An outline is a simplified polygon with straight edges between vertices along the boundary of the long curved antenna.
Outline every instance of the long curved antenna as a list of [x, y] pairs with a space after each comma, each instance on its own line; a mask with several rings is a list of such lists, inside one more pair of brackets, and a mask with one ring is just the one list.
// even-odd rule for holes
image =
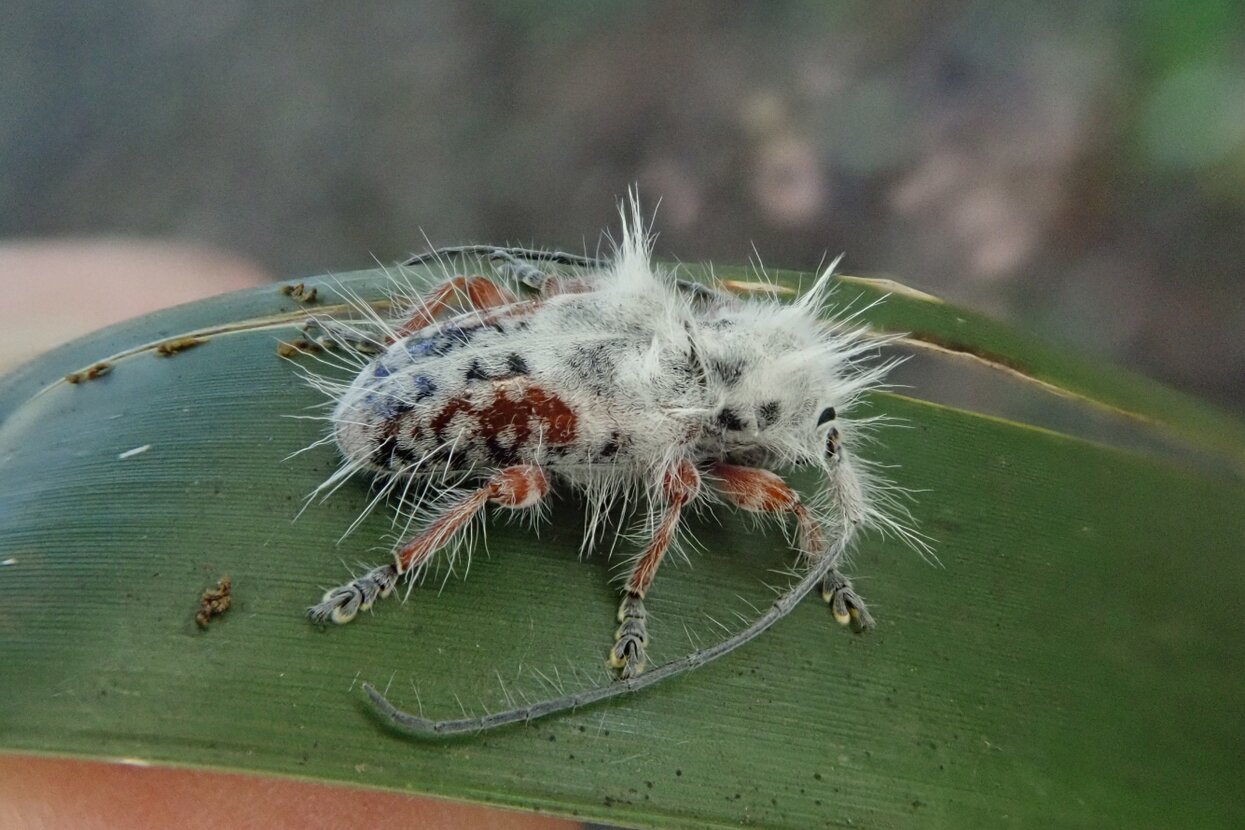
[[777, 598], [767, 611], [748, 626], [716, 644], [693, 652], [635, 677], [475, 718], [433, 720], [413, 715], [398, 709], [370, 684], [364, 683], [362, 687], [369, 697], [377, 715], [398, 731], [420, 738], [429, 738], [478, 732], [518, 722], [524, 722], [639, 691], [664, 680], [707, 664], [747, 644], [784, 617], [839, 564], [850, 538], [843, 538], [823, 557], [815, 561], [803, 577]]

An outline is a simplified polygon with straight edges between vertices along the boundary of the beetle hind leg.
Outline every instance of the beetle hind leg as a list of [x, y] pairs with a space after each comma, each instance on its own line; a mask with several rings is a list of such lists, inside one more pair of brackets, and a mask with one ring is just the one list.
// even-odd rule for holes
[[390, 596], [400, 576], [395, 565], [389, 564], [374, 568], [362, 576], [346, 584], [326, 591], [320, 603], [307, 609], [307, 617], [317, 625], [344, 624], [351, 621], [359, 612], [370, 610], [376, 599]]
[[620, 605], [618, 612], [618, 620], [620, 625], [615, 634], [615, 643], [609, 652], [608, 663], [611, 667], [619, 671], [620, 678], [625, 679], [639, 675], [646, 668], [648, 637], [645, 610], [642, 597], [635, 593], [628, 593]]
[[488, 504], [513, 509], [529, 509], [537, 507], [549, 490], [549, 481], [540, 468], [530, 465], [517, 465], [499, 470], [481, 486], [449, 504], [421, 531], [395, 551], [393, 563], [375, 568], [355, 580], [327, 591], [320, 602], [308, 609], [307, 616], [314, 623], [322, 625], [330, 623], [343, 624], [349, 622], [361, 611], [368, 611], [377, 599], [389, 596], [402, 576], [420, 570], [437, 551], [453, 543]]

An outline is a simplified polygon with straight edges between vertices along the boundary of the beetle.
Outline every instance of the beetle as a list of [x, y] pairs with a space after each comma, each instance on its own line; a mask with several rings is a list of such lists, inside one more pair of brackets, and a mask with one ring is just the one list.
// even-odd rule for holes
[[[874, 620], [840, 564], [857, 532], [875, 526], [915, 539], [891, 485], [853, 452], [861, 434], [879, 418], [852, 418], [864, 393], [879, 386], [896, 362], [871, 359], [884, 342], [851, 315], [823, 320], [835, 261], [800, 298], [788, 304], [768, 296], [744, 298], [678, 277], [651, 262], [651, 245], [634, 196], [620, 242], [610, 260], [487, 245], [444, 248], [410, 259], [405, 266], [473, 257], [492, 266], [501, 278], [457, 274], [413, 301], [393, 320], [377, 320], [379, 333], [359, 337], [359, 328], [326, 326], [327, 338], [363, 364], [349, 384], [318, 383], [335, 396], [330, 432], [345, 461], [324, 488], [362, 470], [386, 482], [383, 492], [423, 483], [412, 527], [396, 547], [393, 560], [326, 592], [307, 614], [317, 624], [346, 623], [428, 567], [438, 553], [469, 542], [473, 524], [489, 507], [535, 513], [554, 485], [580, 489], [591, 506], [586, 546], [612, 505], [624, 501], [642, 505], [645, 542], [629, 563], [607, 660], [619, 680], [605, 687], [478, 719], [428, 721], [398, 711], [369, 685], [368, 692], [388, 719], [414, 733], [467, 731], [538, 716], [641, 687], [739, 646], [785, 614], [817, 582], [837, 621], [865, 632]], [[650, 641], [644, 601], [690, 507], [708, 501], [780, 519], [791, 528], [793, 547], [807, 567], [806, 576], [753, 624], [727, 641], [644, 675]], [[820, 472], [822, 487], [807, 502], [774, 470], [808, 466]]]

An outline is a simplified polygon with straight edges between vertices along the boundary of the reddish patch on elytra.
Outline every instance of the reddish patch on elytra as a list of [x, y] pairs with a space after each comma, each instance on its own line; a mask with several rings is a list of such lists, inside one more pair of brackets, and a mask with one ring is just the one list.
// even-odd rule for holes
[[470, 437], [475, 438], [494, 436], [509, 428], [514, 430], [513, 446], [517, 448], [526, 444], [535, 431], [545, 445], [561, 446], [573, 443], [577, 433], [578, 419], [576, 413], [559, 397], [541, 388], [508, 380], [493, 384], [491, 400], [478, 407], [474, 404], [471, 393], [449, 400], [431, 420], [430, 426], [440, 441], [447, 440], [444, 432], [457, 415], [466, 414], [476, 425]]
[[429, 424], [439, 442], [446, 441], [444, 430], [460, 412], [474, 417], [475, 411], [469, 396], [451, 398], [432, 419]]

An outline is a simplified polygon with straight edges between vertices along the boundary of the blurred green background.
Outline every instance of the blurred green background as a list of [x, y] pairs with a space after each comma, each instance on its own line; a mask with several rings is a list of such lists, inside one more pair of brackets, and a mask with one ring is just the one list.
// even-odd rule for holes
[[658, 253], [687, 261], [743, 262], [757, 249], [766, 264], [808, 268], [843, 250], [849, 273], [885, 273], [1135, 368], [1239, 411], [1245, 410], [1245, 305], [1239, 297], [1245, 263], [1245, 6], [1233, 0], [1048, 2], [590, 2], [586, 0], [257, 4], [231, 0], [8, 4], [0, 35], [0, 238], [106, 235], [182, 240], [231, 251], [282, 277], [365, 267], [435, 242], [506, 241], [594, 249], [614, 218], [614, 200], [634, 181], [658, 211]]

